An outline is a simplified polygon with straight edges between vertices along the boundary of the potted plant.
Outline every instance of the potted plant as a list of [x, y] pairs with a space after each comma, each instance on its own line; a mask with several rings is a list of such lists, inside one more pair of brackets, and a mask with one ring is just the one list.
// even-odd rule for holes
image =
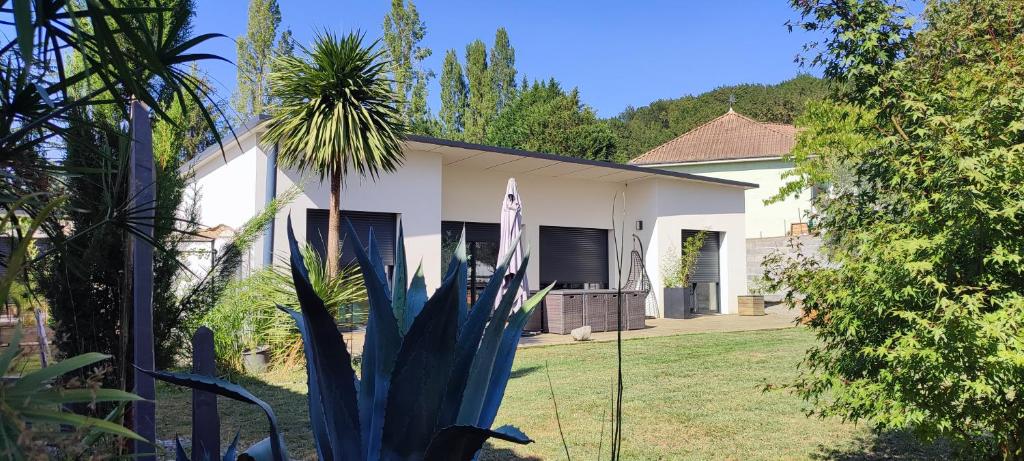
[[244, 371], [251, 374], [260, 374], [266, 371], [270, 362], [270, 347], [259, 343], [259, 339], [255, 333], [254, 329], [251, 324], [248, 324], [240, 330], [240, 339], [243, 346], [242, 357], [242, 363]]
[[669, 251], [662, 259], [662, 269], [664, 285], [664, 317], [669, 318], [693, 318], [696, 313], [696, 307], [692, 301], [693, 295], [693, 288], [690, 283], [690, 278], [696, 265], [697, 259], [707, 232], [701, 231], [690, 237], [683, 242], [683, 247], [681, 251], [677, 251], [674, 247], [670, 247]]
[[764, 301], [765, 281], [763, 277], [758, 277], [750, 283], [749, 294], [738, 296], [738, 313], [742, 316], [760, 316], [765, 315]]

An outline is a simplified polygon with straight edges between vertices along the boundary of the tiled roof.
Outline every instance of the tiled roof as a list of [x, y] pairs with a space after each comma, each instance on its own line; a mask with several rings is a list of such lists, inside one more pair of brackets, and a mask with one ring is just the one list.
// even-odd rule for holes
[[664, 164], [779, 157], [790, 152], [794, 145], [797, 131], [794, 126], [759, 122], [739, 114], [731, 110], [727, 113], [665, 143], [632, 160], [632, 164], [643, 165]]

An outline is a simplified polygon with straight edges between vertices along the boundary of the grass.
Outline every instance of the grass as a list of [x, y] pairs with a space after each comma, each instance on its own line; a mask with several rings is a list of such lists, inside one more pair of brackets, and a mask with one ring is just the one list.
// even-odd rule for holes
[[[623, 459], [735, 459], [739, 460], [824, 459], [931, 459], [948, 454], [943, 446], [920, 446], [903, 434], [874, 434], [866, 427], [832, 419], [806, 418], [804, 402], [784, 391], [761, 392], [762, 382], [780, 383], [792, 378], [801, 355], [815, 340], [807, 330], [798, 328], [768, 331], [696, 334], [624, 341], [625, 366]], [[519, 352], [497, 424], [514, 424], [537, 441], [525, 447], [497, 441], [488, 447], [481, 460], [542, 460], [566, 458], [558, 431], [547, 375], [551, 380], [572, 460], [608, 459], [609, 399], [615, 366], [615, 343], [587, 343], [523, 349]], [[298, 459], [315, 458], [308, 426], [304, 370], [271, 372], [260, 380], [245, 378], [239, 381], [273, 405], [284, 429], [290, 452]], [[190, 434], [188, 391], [162, 386], [158, 390], [158, 434], [163, 438]], [[240, 428], [244, 442], [252, 442], [265, 436], [265, 421], [256, 409], [221, 399], [222, 439], [226, 442]], [[606, 436], [603, 443], [598, 439], [603, 425]]]

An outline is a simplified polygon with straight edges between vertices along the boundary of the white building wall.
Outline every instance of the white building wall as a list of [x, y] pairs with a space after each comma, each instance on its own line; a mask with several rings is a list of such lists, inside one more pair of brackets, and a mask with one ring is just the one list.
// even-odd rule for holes
[[[518, 175], [464, 168], [443, 168], [444, 181], [442, 204], [442, 220], [471, 222], [500, 223], [501, 205], [509, 177], [515, 177], [523, 204], [524, 223], [526, 227], [523, 240], [533, 250], [527, 274], [532, 289], [538, 289], [540, 281], [539, 228], [543, 226], [558, 226], [603, 229], [612, 230], [612, 204], [616, 193], [625, 190], [625, 185], [618, 183], [578, 180], [530, 175]], [[610, 287], [617, 283], [613, 248], [609, 248]], [[609, 234], [609, 247], [613, 246], [613, 238]]]
[[262, 207], [262, 201], [257, 201], [257, 195], [262, 193], [264, 186], [263, 177], [259, 172], [265, 170], [265, 156], [252, 138], [241, 140], [241, 148], [233, 141], [224, 140], [227, 151], [225, 156], [216, 155], [198, 166], [191, 172], [194, 176], [193, 188], [198, 195], [199, 221], [202, 227], [212, 227], [222, 224], [238, 229]]
[[[746, 292], [744, 193], [742, 188], [666, 178], [647, 179], [627, 184], [524, 174], [512, 174], [462, 167], [444, 167], [439, 153], [408, 151], [404, 165], [395, 173], [382, 175], [377, 181], [356, 176], [347, 178], [341, 197], [342, 209], [398, 213], [403, 224], [410, 276], [421, 261], [429, 291], [438, 287], [441, 277], [441, 221], [500, 222], [500, 206], [509, 176], [516, 177], [524, 205], [525, 239], [535, 255], [528, 272], [534, 290], [539, 288], [539, 229], [542, 225], [613, 229], [612, 204], [618, 194], [625, 194], [625, 210], [615, 225], [622, 225], [623, 277], [628, 275], [634, 233], [640, 237], [646, 251], [645, 262], [661, 310], [663, 306], [660, 261], [669, 248], [679, 249], [682, 229], [703, 229], [724, 232], [721, 250], [723, 313], [736, 313], [736, 296]], [[225, 224], [237, 229], [263, 207], [267, 155], [254, 141], [243, 141], [241, 150], [229, 144], [227, 165], [219, 156], [196, 167], [196, 183], [202, 192], [200, 206], [203, 225]], [[315, 177], [307, 177], [302, 193], [275, 217], [274, 253], [279, 257], [287, 255], [287, 219], [290, 213], [297, 239], [305, 241], [307, 208], [327, 209], [329, 201], [328, 184]], [[303, 180], [297, 171], [277, 170], [277, 190], [279, 195]], [[615, 247], [609, 249], [609, 271], [612, 287], [618, 283]], [[643, 220], [643, 230], [635, 230], [637, 220]], [[254, 247], [257, 254], [263, 249], [259, 241]], [[610, 247], [616, 240], [609, 234]]]
[[786, 236], [792, 223], [805, 222], [804, 214], [810, 209], [811, 192], [805, 189], [798, 197], [788, 197], [781, 202], [765, 206], [764, 201], [774, 196], [790, 179], [781, 177], [784, 173], [793, 169], [793, 162], [778, 159], [768, 160], [707, 163], [699, 164], [689, 164], [657, 167], [663, 169], [725, 179], [748, 182], [758, 184], [759, 188], [747, 190], [745, 196], [746, 218], [746, 238], [754, 238]]
[[[441, 278], [440, 250], [441, 246], [441, 159], [437, 154], [411, 151], [406, 153], [405, 164], [394, 173], [383, 175], [375, 181], [369, 178], [361, 178], [357, 175], [346, 176], [341, 196], [341, 208], [346, 210], [398, 213], [403, 227], [410, 278], [418, 265], [422, 261], [426, 284], [431, 291], [439, 285]], [[299, 242], [306, 240], [306, 209], [329, 209], [329, 181], [321, 181], [315, 176], [309, 176], [306, 180], [303, 192], [277, 216], [274, 248], [277, 255], [287, 254], [288, 243], [286, 230], [288, 214], [291, 213], [293, 228]], [[279, 195], [303, 179], [295, 170], [278, 170], [277, 188]]]
[[644, 219], [644, 230], [636, 233], [644, 240], [646, 253], [645, 262], [662, 315], [664, 308], [661, 262], [669, 251], [681, 251], [683, 229], [721, 232], [722, 239], [720, 250], [720, 289], [722, 313], [734, 313], [738, 311], [737, 296], [746, 294], [746, 267], [745, 224], [743, 202], [740, 197], [744, 190], [737, 188], [726, 188], [693, 182], [686, 182], [667, 179], [652, 179], [629, 185], [627, 194], [632, 204], [633, 221]]

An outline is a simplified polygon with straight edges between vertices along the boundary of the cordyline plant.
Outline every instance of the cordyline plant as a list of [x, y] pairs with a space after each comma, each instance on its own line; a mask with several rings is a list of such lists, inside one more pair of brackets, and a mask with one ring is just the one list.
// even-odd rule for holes
[[[505, 255], [472, 310], [466, 302], [467, 266], [464, 237], [456, 250], [440, 287], [428, 298], [421, 270], [408, 282], [404, 242], [400, 228], [393, 285], [388, 283], [378, 247], [371, 231], [366, 249], [356, 244], [356, 254], [367, 291], [369, 314], [359, 379], [332, 314], [315, 293], [289, 219], [288, 233], [291, 253], [291, 269], [301, 312], [278, 306], [293, 317], [303, 339], [307, 364], [310, 424], [319, 460], [470, 460], [490, 437], [523, 444], [531, 442], [520, 430], [507, 426], [490, 430], [502, 400], [520, 336], [530, 313], [551, 287], [541, 290], [513, 313], [512, 309], [530, 257], [525, 256], [521, 271], [513, 275], [503, 296], [497, 299], [511, 255]], [[270, 423], [270, 436], [242, 454], [258, 460], [284, 460], [288, 456], [271, 408], [241, 387], [211, 377], [169, 372], [151, 372], [159, 379], [258, 405], [264, 410]], [[348, 222], [351, 235], [356, 233]]]

